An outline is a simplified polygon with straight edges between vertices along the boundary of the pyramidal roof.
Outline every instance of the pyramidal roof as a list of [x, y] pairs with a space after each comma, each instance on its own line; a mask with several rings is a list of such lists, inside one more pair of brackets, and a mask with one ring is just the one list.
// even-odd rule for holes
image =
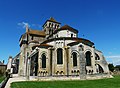
[[49, 17], [51, 18], [47, 20], [43, 25], [43, 27], [46, 23], [48, 21], [60, 24], [62, 23], [56, 21], [53, 17]]
[[60, 25], [60, 23], [56, 21], [53, 17], [50, 17], [50, 19], [46, 21], [56, 22], [54, 23], [59, 23]]
[[50, 17], [49, 21], [56, 22], [58, 22], [52, 17]]

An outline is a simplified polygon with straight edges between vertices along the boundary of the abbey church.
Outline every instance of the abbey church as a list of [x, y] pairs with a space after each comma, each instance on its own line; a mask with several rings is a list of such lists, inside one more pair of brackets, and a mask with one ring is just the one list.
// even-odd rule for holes
[[81, 80], [82, 79], [86, 78], [87, 75], [94, 74], [101, 74], [101, 73], [105, 74], [109, 74], [108, 64], [107, 63], [101, 51], [97, 50], [95, 47], [93, 42], [87, 39], [79, 38], [78, 35], [78, 30], [75, 29], [68, 25], [61, 26], [61, 23], [57, 21], [53, 18], [52, 17], [44, 23], [42, 27], [44, 28], [41, 30], [34, 30], [26, 26], [26, 31], [25, 33], [21, 35], [21, 37], [19, 41], [20, 46], [19, 63], [18, 72], [19, 76], [37, 76], [41, 77], [52, 76], [52, 77], [57, 76], [80, 76]]

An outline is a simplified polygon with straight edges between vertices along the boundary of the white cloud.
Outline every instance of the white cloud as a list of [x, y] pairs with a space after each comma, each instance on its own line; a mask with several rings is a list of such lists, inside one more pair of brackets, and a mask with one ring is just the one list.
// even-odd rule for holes
[[25, 26], [36, 28], [42, 28], [42, 25], [36, 24], [30, 24], [26, 22], [20, 22], [22, 23], [18, 23], [17, 25], [23, 28], [27, 27]]
[[106, 56], [106, 58], [120, 58], [120, 55], [114, 55], [112, 56]]
[[27, 27], [26, 26], [30, 27], [30, 24], [25, 22], [20, 22], [22, 23], [18, 23], [17, 25], [22, 27], [23, 28]]
[[107, 59], [108, 63], [113, 63], [115, 65], [120, 65], [120, 55], [114, 55], [112, 56], [106, 56], [106, 61]]

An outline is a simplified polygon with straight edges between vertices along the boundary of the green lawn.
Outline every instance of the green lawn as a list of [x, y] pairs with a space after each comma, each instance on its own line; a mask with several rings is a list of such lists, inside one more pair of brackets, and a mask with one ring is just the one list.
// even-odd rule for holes
[[11, 88], [120, 88], [120, 76], [115, 76], [114, 78], [110, 79], [105, 79], [95, 80], [91, 80], [77, 81], [78, 80], [74, 81], [44, 81], [40, 82], [42, 81], [38, 82], [32, 82], [34, 81], [30, 82], [16, 82], [11, 84]]
[[6, 78], [4, 76], [0, 76], [0, 83]]

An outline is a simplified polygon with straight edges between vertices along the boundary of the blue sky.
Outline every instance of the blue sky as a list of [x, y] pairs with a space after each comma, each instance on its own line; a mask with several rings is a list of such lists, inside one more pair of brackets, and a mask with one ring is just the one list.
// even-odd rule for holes
[[119, 64], [120, 64], [120, 13], [120, 1], [118, 0], [0, 0], [0, 51], [0, 60], [5, 60], [7, 64], [8, 57], [10, 56], [10, 55], [14, 57], [20, 50], [19, 43], [19, 39], [20, 37], [25, 31], [24, 25], [27, 23], [29, 24], [31, 28], [41, 30], [42, 28], [41, 26], [43, 25], [45, 21], [51, 17], [53, 17], [58, 21], [62, 23], [62, 25], [68, 24], [78, 30], [79, 30], [79, 37], [86, 38], [94, 42], [97, 49], [101, 50], [106, 58], [108, 62], [114, 63], [114, 65]]

